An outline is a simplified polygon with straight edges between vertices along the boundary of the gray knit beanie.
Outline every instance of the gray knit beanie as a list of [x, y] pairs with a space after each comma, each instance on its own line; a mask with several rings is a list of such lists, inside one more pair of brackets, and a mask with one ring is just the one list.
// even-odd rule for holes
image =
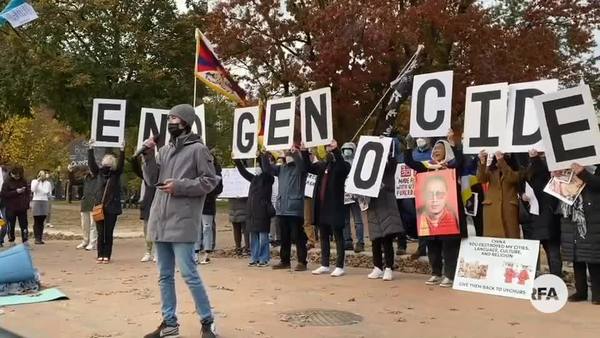
[[169, 115], [174, 116], [179, 118], [183, 121], [189, 126], [193, 125], [197, 118], [194, 107], [188, 104], [182, 104], [175, 106], [169, 111]]

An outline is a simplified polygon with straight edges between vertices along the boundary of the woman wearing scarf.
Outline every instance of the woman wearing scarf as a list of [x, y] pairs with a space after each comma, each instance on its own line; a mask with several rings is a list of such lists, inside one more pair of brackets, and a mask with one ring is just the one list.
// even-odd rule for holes
[[438, 140], [435, 144], [432, 151], [431, 160], [419, 162], [413, 159], [412, 148], [412, 139], [409, 135], [406, 140], [407, 148], [404, 154], [406, 164], [419, 173], [431, 171], [442, 170], [452, 168], [456, 169], [457, 181], [457, 194], [458, 212], [459, 212], [458, 219], [460, 231], [460, 235], [430, 236], [426, 239], [429, 260], [432, 271], [432, 276], [426, 282], [427, 285], [439, 285], [442, 287], [452, 287], [460, 248], [461, 237], [463, 238], [467, 237], [467, 227], [459, 184], [463, 159], [462, 151], [456, 148], [453, 139], [455, 134], [450, 130], [448, 136], [448, 141], [444, 140]]
[[572, 171], [586, 184], [581, 193], [576, 199], [572, 207], [562, 201], [560, 207], [564, 216], [561, 228], [561, 241], [564, 260], [573, 262], [574, 275], [576, 292], [569, 297], [569, 301], [574, 302], [586, 301], [588, 297], [588, 287], [586, 270], [588, 270], [591, 278], [591, 300], [593, 305], [600, 305], [600, 185], [600, 166], [584, 167], [578, 164], [572, 164]]
[[495, 153], [495, 157], [488, 167], [488, 154], [483, 150], [479, 155], [480, 160], [477, 175], [479, 181], [484, 187], [487, 183], [483, 204], [483, 225], [484, 223], [483, 235], [487, 237], [508, 238], [520, 238], [519, 219], [519, 204], [517, 199], [520, 177], [517, 165], [513, 158], [508, 154], [504, 154], [499, 151]]

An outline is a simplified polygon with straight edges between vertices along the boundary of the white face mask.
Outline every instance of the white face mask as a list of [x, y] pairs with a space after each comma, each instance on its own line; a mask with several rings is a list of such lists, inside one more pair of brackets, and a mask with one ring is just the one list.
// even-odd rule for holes
[[291, 156], [286, 156], [285, 159], [286, 159], [286, 163], [292, 163], [294, 162], [294, 158]]

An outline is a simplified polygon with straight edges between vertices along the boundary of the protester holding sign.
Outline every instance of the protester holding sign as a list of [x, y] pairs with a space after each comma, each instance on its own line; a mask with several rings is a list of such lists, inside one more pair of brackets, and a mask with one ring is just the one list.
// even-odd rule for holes
[[[460, 246], [461, 237], [467, 237], [467, 228], [462, 199], [459, 192], [461, 191], [458, 185], [459, 180], [457, 176], [456, 196], [447, 197], [456, 199], [458, 206], [458, 219], [460, 235], [433, 236], [427, 237], [427, 247], [429, 260], [432, 271], [432, 277], [425, 282], [429, 285], [439, 285], [442, 287], [452, 287], [455, 273]], [[463, 158], [462, 151], [455, 147], [454, 140], [454, 134], [451, 129], [448, 134], [448, 141], [440, 140], [435, 143], [430, 160], [421, 162], [415, 161], [412, 154], [413, 142], [411, 137], [407, 136], [406, 140], [405, 163], [410, 167], [419, 173], [454, 168], [456, 176], [460, 174]]]
[[117, 217], [122, 214], [121, 197], [121, 185], [120, 178], [124, 170], [124, 150], [125, 144], [121, 143], [121, 149], [118, 161], [113, 154], [105, 154], [101, 162], [101, 167], [98, 167], [95, 159], [94, 148], [95, 142], [92, 138], [89, 143], [88, 160], [89, 169], [93, 176], [97, 178], [97, 182], [95, 194], [95, 206], [101, 206], [103, 211], [104, 219], [96, 222], [98, 235], [97, 254], [97, 263], [109, 264], [112, 255], [113, 239], [114, 226], [116, 227]]
[[496, 152], [494, 158], [488, 166], [488, 155], [485, 151], [481, 151], [479, 155], [480, 161], [477, 176], [479, 181], [483, 184], [487, 186], [483, 203], [484, 221], [484, 236], [488, 237], [507, 238], [520, 238], [518, 212], [518, 201], [517, 201], [520, 176], [518, 167], [513, 157], [508, 154], [504, 154], [499, 151]]
[[[528, 239], [539, 240], [545, 250], [549, 267], [551, 273], [562, 278], [562, 262], [560, 248], [560, 216], [557, 212], [557, 208], [559, 204], [559, 200], [553, 196], [544, 192], [544, 188], [550, 179], [550, 174], [548, 170], [544, 154], [530, 149], [529, 154], [531, 160], [525, 176], [524, 185], [529, 184], [535, 196], [529, 196], [525, 188], [521, 195], [522, 202], [526, 212], [531, 222], [527, 222], [525, 217], [519, 217], [522, 225], [524, 239]], [[537, 203], [537, 210], [530, 209]], [[540, 265], [538, 261], [538, 272]], [[535, 204], [532, 199], [536, 200]]]
[[588, 300], [588, 283], [586, 271], [589, 271], [591, 279], [591, 288], [592, 292], [591, 299], [593, 304], [600, 305], [600, 189], [600, 166], [594, 166], [584, 167], [578, 164], [573, 164], [572, 169], [578, 177], [587, 184], [572, 206], [562, 201], [560, 207], [564, 217], [561, 228], [561, 240], [564, 260], [573, 262], [573, 266], [576, 292], [569, 297], [569, 301], [576, 302]]
[[259, 164], [255, 174], [251, 174], [246, 168], [241, 160], [235, 160], [235, 164], [241, 176], [250, 182], [250, 187], [247, 202], [247, 210], [246, 227], [250, 235], [251, 258], [248, 266], [255, 267], [265, 267], [269, 265], [270, 256], [269, 235], [271, 219], [275, 214], [275, 210], [271, 202], [274, 179], [269, 170], [264, 170], [270, 166], [270, 157], [268, 153], [264, 153], [259, 156], [257, 160]]
[[[308, 171], [313, 174], [317, 175], [313, 200], [314, 220], [319, 229], [321, 249], [321, 267], [311, 272], [315, 275], [329, 273], [330, 257], [330, 236], [333, 234], [336, 244], [336, 251], [337, 255], [336, 268], [331, 274], [332, 277], [339, 277], [345, 274], [344, 268], [345, 256], [343, 231], [345, 223], [344, 194], [345, 182], [351, 167], [343, 158], [337, 143], [334, 139], [326, 148], [328, 152], [326, 160], [308, 165]], [[303, 155], [305, 160], [308, 164], [308, 152], [304, 150]]]
[[[374, 267], [372, 272], [368, 276], [369, 279], [377, 279], [381, 278], [385, 281], [391, 281], [393, 277], [394, 254], [393, 245], [394, 238], [405, 231], [401, 219], [396, 203], [395, 188], [395, 177], [397, 162], [395, 149], [399, 148], [399, 143], [396, 138], [391, 145], [392, 149], [389, 153], [388, 157], [383, 160], [387, 162], [384, 170], [382, 182], [378, 197], [374, 198], [370, 198], [367, 214], [369, 234], [372, 243], [373, 263]], [[384, 267], [382, 253], [385, 257], [385, 265]]]
[[299, 147], [294, 145], [291, 149], [285, 152], [285, 164], [278, 166], [269, 165], [269, 170], [272, 175], [279, 177], [278, 186], [278, 190], [277, 205], [276, 209], [281, 233], [281, 238], [280, 263], [272, 267], [277, 270], [290, 268], [291, 243], [295, 242], [298, 261], [295, 271], [307, 271], [307, 249], [306, 245], [307, 237], [303, 229], [304, 205], [304, 191], [306, 182], [307, 167], [300, 153]]

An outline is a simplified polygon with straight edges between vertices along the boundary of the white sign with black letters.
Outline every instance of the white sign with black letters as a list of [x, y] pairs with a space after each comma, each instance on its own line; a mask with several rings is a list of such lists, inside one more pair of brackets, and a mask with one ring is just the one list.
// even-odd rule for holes
[[505, 141], [506, 143], [503, 148], [504, 151], [516, 153], [523, 152], [527, 152], [531, 149], [535, 149], [539, 151], [544, 151], [544, 147], [539, 127], [539, 123], [536, 110], [533, 101], [533, 97], [544, 94], [552, 93], [558, 90], [558, 79], [552, 79], [550, 80], [545, 80], [513, 84], [509, 84], [508, 107], [508, 115]]
[[361, 136], [358, 145], [356, 155], [346, 182], [346, 192], [357, 195], [372, 197], [378, 197], [384, 173], [385, 167], [388, 161], [388, 155], [390, 150], [392, 139], [387, 137], [367, 136]]
[[306, 183], [304, 192], [304, 196], [309, 198], [313, 198], [314, 196], [315, 185], [317, 180], [317, 175], [309, 173], [308, 175], [307, 173]]
[[272, 151], [289, 149], [292, 147], [293, 143], [295, 108], [296, 97], [295, 96], [272, 100], [268, 100], [266, 106], [265, 129], [264, 141], [266, 151]]
[[589, 86], [582, 85], [577, 87], [535, 97], [534, 100], [540, 123], [541, 134], [545, 145], [548, 168], [552, 171], [566, 169], [570, 167], [572, 163], [577, 163], [583, 166], [600, 164], [600, 132]]
[[468, 87], [466, 91], [466, 97], [464, 123], [464, 154], [476, 154], [483, 150], [492, 153], [501, 149], [503, 144], [503, 139], [506, 134], [508, 83], [499, 83], [486, 85]]
[[[205, 108], [204, 104], [201, 105], [196, 107], [195, 110], [196, 115], [198, 119], [195, 122], [192, 126], [192, 131], [197, 134], [202, 138], [202, 142], [207, 145], [206, 126], [205, 112]], [[198, 125], [199, 122], [201, 125], [201, 127], [199, 131], [197, 124]]]
[[451, 112], [452, 100], [453, 78], [453, 71], [443, 71], [434, 73], [414, 75], [411, 105], [410, 134], [414, 137], [427, 137], [446, 136], [451, 126]]
[[321, 145], [327, 145], [331, 143], [333, 139], [332, 97], [331, 92], [331, 88], [328, 87], [303, 93], [300, 96], [301, 131], [302, 139], [306, 147], [315, 147]]
[[126, 104], [126, 100], [108, 99], [103, 99], [97, 98], [93, 100], [93, 110], [91, 134], [91, 138], [95, 140], [94, 147], [121, 147], [125, 139], [124, 136], [125, 126]]
[[141, 110], [139, 127], [138, 131], [137, 148], [140, 148], [145, 140], [158, 134], [161, 134], [157, 144], [158, 148], [162, 147], [167, 141], [170, 136], [167, 130], [169, 110], [149, 108], [142, 108]]
[[233, 135], [232, 152], [233, 154], [232, 159], [251, 159], [256, 158], [256, 153], [258, 148], [259, 118], [259, 107], [251, 107], [237, 108], [234, 112]]

